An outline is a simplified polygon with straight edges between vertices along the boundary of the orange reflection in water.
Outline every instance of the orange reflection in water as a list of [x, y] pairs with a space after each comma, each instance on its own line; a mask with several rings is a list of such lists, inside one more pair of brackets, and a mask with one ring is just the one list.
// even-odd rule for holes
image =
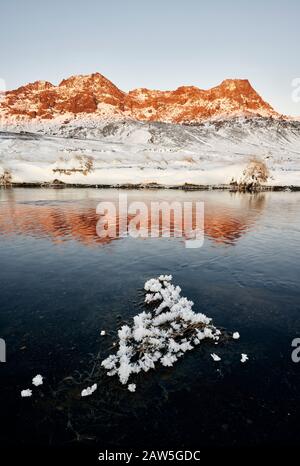
[[[38, 201], [24, 201], [8, 196], [0, 205], [0, 234], [5, 236], [18, 235], [29, 235], [38, 238], [47, 237], [58, 243], [70, 240], [78, 241], [86, 245], [106, 244], [120, 238], [120, 234], [115, 237], [98, 238], [96, 227], [100, 217], [95, 211], [99, 200], [92, 199], [82, 203], [82, 199], [56, 202], [52, 200]], [[262, 193], [257, 195], [231, 194], [225, 192], [215, 196], [206, 194], [200, 195], [195, 194], [190, 198], [195, 201], [204, 201], [205, 206], [204, 227], [205, 236], [220, 244], [233, 244], [251, 228], [264, 208], [266, 196]], [[141, 224], [145, 227], [150, 238], [151, 230], [157, 229], [159, 237], [163, 236], [164, 230], [161, 223], [154, 225], [150, 215], [145, 218], [141, 214]], [[175, 216], [171, 215], [170, 230], [170, 236], [178, 236], [178, 225], [173, 221]], [[115, 226], [118, 233], [120, 229], [120, 217], [109, 217], [109, 223], [111, 227]], [[146, 199], [141, 199], [150, 207], [151, 192]], [[195, 211], [193, 211], [192, 220], [192, 228], [196, 227]], [[189, 238], [190, 231], [183, 231], [183, 238]], [[134, 215], [127, 215], [127, 222], [131, 221]], [[176, 196], [180, 201], [180, 194]], [[117, 207], [116, 198], [114, 201]]]

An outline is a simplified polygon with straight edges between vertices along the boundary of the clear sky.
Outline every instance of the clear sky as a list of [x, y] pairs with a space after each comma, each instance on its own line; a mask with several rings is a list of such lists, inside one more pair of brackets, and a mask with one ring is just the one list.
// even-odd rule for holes
[[64, 78], [74, 74], [87, 74], [98, 71], [124, 90], [140, 87], [163, 89], [174, 89], [181, 85], [193, 85], [206, 89], [216, 85], [226, 78], [248, 78], [256, 90], [279, 111], [286, 114], [300, 115], [300, 104], [292, 101], [292, 80], [300, 76], [300, 0], [95, 0], [0, 0], [1, 27], [0, 34], [1, 47], [0, 78], [6, 80], [8, 90], [39, 79], [48, 80], [55, 84]]

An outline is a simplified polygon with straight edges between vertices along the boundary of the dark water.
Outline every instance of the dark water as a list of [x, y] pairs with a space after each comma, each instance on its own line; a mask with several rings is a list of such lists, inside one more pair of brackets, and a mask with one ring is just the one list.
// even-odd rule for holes
[[[79, 443], [112, 447], [200, 447], [214, 445], [296, 445], [299, 441], [300, 365], [291, 361], [291, 341], [300, 335], [300, 256], [299, 243], [300, 221], [300, 194], [287, 192], [252, 195], [225, 192], [127, 191], [130, 200], [205, 201], [205, 240], [202, 249], [187, 249], [182, 238], [134, 239], [129, 237], [103, 242], [96, 234], [96, 206], [100, 200], [117, 200], [118, 191], [83, 189], [46, 190], [16, 189], [0, 191], [0, 337], [6, 340], [8, 362], [0, 364], [1, 426], [1, 444], [71, 445]], [[110, 352], [118, 327], [142, 310], [143, 282], [162, 273], [171, 273], [185, 295], [195, 302], [195, 309], [212, 317], [216, 326], [241, 333], [241, 339], [220, 344], [217, 352], [223, 359], [216, 365], [209, 356], [217, 347], [209, 343], [192, 352], [170, 369], [163, 368], [140, 376], [135, 394], [130, 393], [113, 378], [108, 378], [98, 364]], [[35, 389], [32, 398], [21, 399], [20, 390], [31, 386], [31, 378], [39, 372], [45, 377], [44, 386]], [[92, 397], [81, 399], [81, 389], [98, 382], [98, 390]], [[247, 353], [250, 359], [245, 365], [240, 363], [240, 353]], [[100, 329], [106, 329], [108, 336], [100, 337]]]

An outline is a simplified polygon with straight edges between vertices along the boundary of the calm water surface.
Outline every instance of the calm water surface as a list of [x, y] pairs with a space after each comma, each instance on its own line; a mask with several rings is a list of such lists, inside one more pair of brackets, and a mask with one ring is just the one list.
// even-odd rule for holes
[[[299, 443], [300, 365], [291, 361], [292, 339], [300, 336], [300, 251], [299, 244], [300, 222], [300, 193], [279, 192], [253, 195], [224, 192], [126, 191], [130, 200], [205, 201], [205, 240], [202, 249], [187, 249], [182, 238], [100, 240], [96, 233], [96, 205], [103, 200], [117, 200], [118, 190], [74, 189], [53, 190], [43, 189], [0, 190], [0, 337], [5, 339], [7, 347], [7, 363], [0, 364], [1, 444], [73, 445], [77, 443], [133, 447], [235, 445], [291, 445]], [[135, 395], [130, 393], [102, 372], [98, 363], [110, 352], [118, 327], [142, 310], [143, 282], [162, 273], [172, 274], [175, 282], [181, 286], [184, 294], [195, 302], [195, 309], [212, 317], [216, 325], [230, 331], [239, 330], [242, 339], [224, 343], [217, 348], [222, 360], [218, 365], [209, 356], [217, 347], [208, 343], [189, 354], [172, 369], [161, 369], [141, 375]], [[32, 377], [38, 373], [44, 375], [45, 381], [31, 399], [20, 399], [20, 390], [30, 387]], [[100, 386], [93, 397], [82, 399], [79, 392], [94, 381]], [[240, 353], [247, 353], [250, 359], [245, 365], [240, 363]], [[102, 328], [109, 334], [104, 338], [99, 335]]]

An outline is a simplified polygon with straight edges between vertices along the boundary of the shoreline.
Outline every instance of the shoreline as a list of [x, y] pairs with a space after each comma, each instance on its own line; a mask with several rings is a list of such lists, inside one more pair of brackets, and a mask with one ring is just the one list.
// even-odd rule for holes
[[138, 190], [171, 190], [194, 191], [209, 191], [216, 190], [220, 191], [243, 192], [247, 192], [254, 193], [272, 191], [272, 192], [287, 191], [295, 192], [300, 191], [300, 186], [290, 185], [284, 185], [280, 186], [276, 185], [267, 185], [254, 189], [240, 189], [229, 184], [215, 185], [199, 185], [186, 183], [182, 185], [166, 185], [153, 183], [145, 184], [141, 183], [107, 184], [91, 184], [67, 183], [56, 180], [52, 183], [24, 182], [13, 182], [7, 185], [0, 185], [0, 189], [25, 188], [48, 188], [57, 189], [76, 188], [80, 189], [84, 188], [95, 189], [115, 189]]

